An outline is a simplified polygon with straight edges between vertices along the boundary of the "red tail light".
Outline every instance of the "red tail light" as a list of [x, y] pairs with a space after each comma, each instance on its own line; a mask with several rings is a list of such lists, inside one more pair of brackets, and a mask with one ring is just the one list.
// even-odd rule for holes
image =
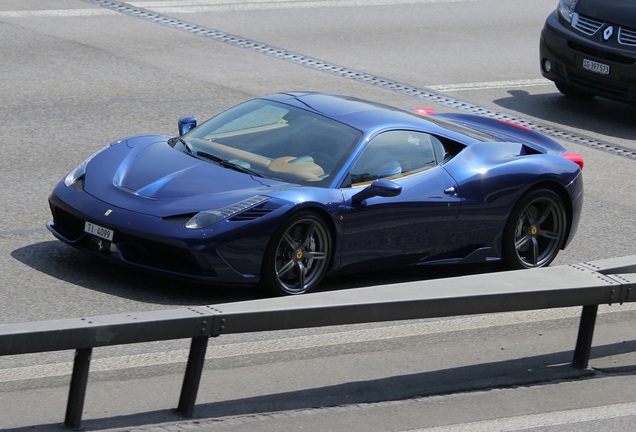
[[437, 112], [433, 109], [429, 108], [414, 108], [414, 112], [420, 115], [421, 116], [426, 116], [431, 114], [435, 114]]
[[497, 119], [499, 122], [512, 126], [525, 130], [533, 130], [530, 128], [517, 123], [510, 121], [501, 119]]
[[580, 169], [582, 170], [584, 166], [584, 161], [582, 156], [578, 154], [572, 153], [566, 153], [562, 154], [562, 156], [571, 161], [579, 165]]

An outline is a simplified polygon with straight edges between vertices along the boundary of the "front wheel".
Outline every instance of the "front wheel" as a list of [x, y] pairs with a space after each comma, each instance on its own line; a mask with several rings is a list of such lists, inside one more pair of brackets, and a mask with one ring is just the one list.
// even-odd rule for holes
[[532, 192], [515, 206], [505, 227], [503, 239], [503, 248], [504, 260], [508, 266], [514, 269], [544, 267], [549, 265], [556, 257], [563, 243], [566, 232], [567, 219], [562, 199], [554, 192], [547, 189], [540, 189]]
[[268, 247], [264, 258], [261, 284], [275, 295], [292, 295], [305, 293], [313, 289], [319, 284], [326, 272], [329, 264], [332, 250], [332, 242], [331, 235], [322, 218], [312, 213], [301, 213], [293, 218], [281, 227], [272, 239]]

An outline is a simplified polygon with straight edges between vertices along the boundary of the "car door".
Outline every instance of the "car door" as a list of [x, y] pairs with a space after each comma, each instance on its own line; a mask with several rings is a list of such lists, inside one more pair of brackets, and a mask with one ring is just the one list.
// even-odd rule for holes
[[[340, 250], [341, 266], [365, 261], [386, 260], [410, 264], [429, 258], [442, 257], [447, 252], [456, 248], [459, 241], [453, 234], [460, 207], [457, 183], [439, 163], [444, 156], [440, 141], [428, 134], [410, 131], [391, 131], [379, 135], [371, 141], [353, 164], [347, 181], [342, 189], [346, 205], [343, 239]], [[373, 196], [360, 200], [360, 192], [375, 194], [391, 195], [392, 193], [382, 193], [382, 187], [371, 193], [371, 185], [381, 179], [389, 189], [402, 188], [397, 196]]]

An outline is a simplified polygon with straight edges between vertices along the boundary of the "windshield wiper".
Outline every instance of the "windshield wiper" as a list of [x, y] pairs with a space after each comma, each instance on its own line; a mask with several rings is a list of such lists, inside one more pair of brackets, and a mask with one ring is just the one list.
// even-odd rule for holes
[[230, 161], [222, 158], [213, 154], [201, 151], [197, 151], [196, 155], [213, 161], [224, 167], [232, 169], [241, 172], [259, 177], [264, 177], [263, 175], [251, 169], [239, 164]]
[[178, 138], [178, 139], [184, 146], [189, 154], [193, 154], [193, 151], [191, 146], [189, 142], [185, 141], [183, 138], [179, 137]]
[[170, 138], [167, 143], [174, 148], [174, 147], [178, 141], [179, 142], [184, 146], [187, 153], [189, 154], [193, 154], [193, 151], [191, 145], [181, 137], [177, 135], [177, 137]]

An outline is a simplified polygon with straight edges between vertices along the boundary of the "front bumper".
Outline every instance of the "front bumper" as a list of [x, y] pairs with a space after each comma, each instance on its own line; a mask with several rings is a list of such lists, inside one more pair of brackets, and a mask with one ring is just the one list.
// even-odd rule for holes
[[[540, 62], [542, 75], [547, 79], [565, 84], [591, 94], [623, 102], [636, 103], [636, 48], [622, 47], [616, 45], [595, 40], [575, 30], [567, 23], [559, 19], [557, 11], [548, 17], [541, 33], [540, 44]], [[610, 72], [606, 75], [589, 71], [583, 68], [583, 60], [590, 60], [594, 62], [609, 66]], [[551, 65], [549, 72], [545, 67], [547, 60]]]
[[[216, 284], [230, 284], [253, 285], [258, 282], [262, 254], [253, 253], [266, 246], [250, 245], [251, 255], [242, 255], [239, 269], [227, 262], [222, 253], [223, 248], [231, 251], [233, 242], [229, 241], [222, 245], [205, 231], [186, 229], [182, 223], [169, 222], [161, 218], [113, 207], [87, 194], [59, 184], [49, 198], [53, 220], [47, 223], [47, 227], [55, 237], [67, 244], [94, 255], [130, 266], [181, 278]], [[114, 231], [113, 240], [109, 241], [84, 232], [86, 221]]]

